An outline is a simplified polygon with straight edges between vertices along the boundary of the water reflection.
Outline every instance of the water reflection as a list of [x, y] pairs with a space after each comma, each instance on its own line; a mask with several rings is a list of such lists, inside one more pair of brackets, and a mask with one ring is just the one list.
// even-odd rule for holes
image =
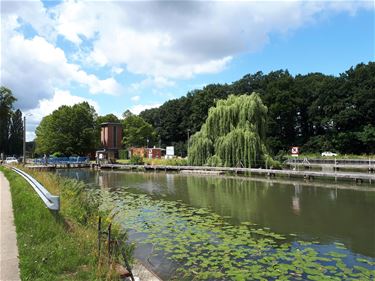
[[181, 175], [177, 174], [153, 173], [143, 173], [104, 171], [97, 172], [88, 170], [72, 171], [58, 171], [66, 176], [80, 179], [107, 189], [128, 188], [135, 193], [147, 193], [154, 197], [174, 201], [178, 200], [195, 207], [206, 207], [225, 218], [233, 224], [249, 221], [258, 224], [262, 227], [268, 227], [278, 233], [287, 234], [294, 233], [303, 239], [318, 240], [322, 243], [331, 243], [337, 241], [343, 243], [350, 249], [355, 252], [374, 257], [375, 253], [375, 192], [333, 188], [322, 188], [314, 184], [306, 186], [303, 182], [282, 183], [277, 181], [251, 180], [244, 178]]

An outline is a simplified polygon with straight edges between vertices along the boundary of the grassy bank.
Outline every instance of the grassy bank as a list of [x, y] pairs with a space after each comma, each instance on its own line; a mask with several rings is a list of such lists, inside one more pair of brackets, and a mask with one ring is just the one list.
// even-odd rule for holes
[[110, 271], [108, 265], [100, 266], [103, 262], [98, 260], [97, 249], [97, 235], [95, 227], [97, 208], [89, 199], [84, 191], [83, 184], [76, 181], [62, 179], [50, 174], [32, 172], [27, 171], [46, 187], [51, 193], [60, 195], [61, 209], [58, 214], [49, 211], [30, 185], [20, 176], [10, 170], [0, 167], [10, 183], [19, 251], [21, 278], [23, 280], [112, 280], [119, 279]]

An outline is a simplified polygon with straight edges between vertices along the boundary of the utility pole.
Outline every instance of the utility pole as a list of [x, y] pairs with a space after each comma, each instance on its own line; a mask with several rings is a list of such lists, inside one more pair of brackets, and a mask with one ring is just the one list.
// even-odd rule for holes
[[26, 162], [26, 116], [24, 116], [23, 129], [23, 163], [25, 166]]

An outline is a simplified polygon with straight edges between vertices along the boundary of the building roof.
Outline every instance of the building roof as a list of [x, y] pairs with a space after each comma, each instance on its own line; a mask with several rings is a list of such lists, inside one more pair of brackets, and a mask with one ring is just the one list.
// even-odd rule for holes
[[100, 126], [102, 127], [112, 125], [118, 126], [122, 126], [122, 124], [118, 122], [104, 122], [106, 123], [101, 123]]

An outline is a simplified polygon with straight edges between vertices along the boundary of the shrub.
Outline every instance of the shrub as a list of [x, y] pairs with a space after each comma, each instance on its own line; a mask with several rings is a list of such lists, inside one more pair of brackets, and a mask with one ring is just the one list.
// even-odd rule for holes
[[220, 157], [216, 155], [214, 155], [210, 157], [207, 160], [207, 162], [208, 166], [217, 167], [222, 167], [222, 161]]
[[144, 161], [142, 156], [136, 155], [132, 155], [131, 159], [130, 157], [130, 162], [131, 164], [140, 165], [144, 164]]

